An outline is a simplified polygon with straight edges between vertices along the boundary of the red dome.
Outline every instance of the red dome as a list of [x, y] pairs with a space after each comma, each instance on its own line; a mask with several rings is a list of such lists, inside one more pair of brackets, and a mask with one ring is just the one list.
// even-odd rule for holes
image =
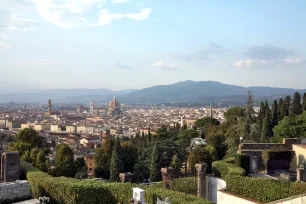
[[120, 108], [120, 103], [116, 101], [115, 96], [112, 101], [109, 102], [109, 108], [113, 109], [118, 108]]

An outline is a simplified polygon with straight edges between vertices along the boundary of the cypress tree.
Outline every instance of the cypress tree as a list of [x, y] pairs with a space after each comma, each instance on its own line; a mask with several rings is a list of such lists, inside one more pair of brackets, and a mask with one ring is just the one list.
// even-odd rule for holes
[[295, 92], [294, 95], [290, 110], [293, 115], [298, 115], [302, 113], [301, 97], [301, 95], [297, 92]]
[[278, 117], [279, 121], [283, 119], [284, 117], [284, 101], [281, 97], [279, 100], [278, 113]]
[[263, 101], [262, 100], [260, 107], [260, 109], [258, 115], [258, 120], [262, 122], [265, 116], [266, 110], [266, 106], [265, 106]]
[[271, 124], [273, 129], [278, 123], [278, 109], [277, 100], [275, 100], [273, 101], [272, 110], [272, 119]]
[[261, 134], [260, 141], [261, 142], [267, 142], [267, 141], [272, 135], [272, 131], [270, 119], [269, 112], [267, 109], [265, 117], [263, 121]]
[[284, 105], [284, 117], [289, 116], [289, 110], [291, 101], [291, 97], [290, 96], [286, 96], [285, 98]]
[[150, 143], [152, 141], [152, 137], [151, 132], [149, 127], [148, 134], [148, 142]]
[[248, 115], [252, 120], [252, 116], [253, 116], [255, 112], [253, 108], [253, 99], [252, 95], [250, 91], [248, 91], [248, 104], [247, 111]]
[[120, 150], [120, 145], [119, 140], [120, 139], [116, 138], [112, 153], [110, 165], [110, 181], [113, 182], [117, 182], [119, 178], [119, 174], [121, 169]]
[[303, 100], [302, 107], [303, 111], [306, 111], [306, 93], [305, 92], [303, 96]]
[[150, 169], [150, 181], [153, 182], [157, 180], [158, 174], [157, 170], [157, 166], [156, 162], [158, 157], [157, 145], [155, 142], [155, 144], [152, 151], [151, 157], [149, 171]]

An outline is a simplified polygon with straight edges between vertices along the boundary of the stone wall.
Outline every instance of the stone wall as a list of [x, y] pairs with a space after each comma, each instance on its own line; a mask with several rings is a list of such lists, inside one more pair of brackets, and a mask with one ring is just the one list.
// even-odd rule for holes
[[212, 202], [214, 203], [218, 203], [218, 199], [217, 194], [218, 190], [220, 190], [226, 187], [226, 182], [223, 180], [214, 176], [210, 175], [209, 174], [206, 178], [207, 186], [207, 199]]
[[14, 182], [0, 183], [0, 203], [11, 203], [24, 200], [31, 198], [30, 186], [28, 182], [26, 181], [18, 181]]

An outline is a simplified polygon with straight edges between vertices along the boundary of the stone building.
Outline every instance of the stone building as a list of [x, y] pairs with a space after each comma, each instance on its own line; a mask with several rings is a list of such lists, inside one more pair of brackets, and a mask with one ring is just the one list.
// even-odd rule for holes
[[90, 176], [94, 175], [94, 170], [96, 166], [96, 164], [95, 155], [93, 154], [87, 154], [84, 158], [86, 164], [87, 170], [88, 175]]

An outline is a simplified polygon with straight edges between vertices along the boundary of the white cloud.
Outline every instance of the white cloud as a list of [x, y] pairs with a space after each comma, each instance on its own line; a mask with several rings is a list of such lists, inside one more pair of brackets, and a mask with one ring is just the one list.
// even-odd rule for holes
[[286, 66], [303, 64], [306, 60], [299, 58], [284, 58], [286, 59], [272, 60], [258, 60], [254, 59], [240, 60], [234, 63], [234, 66], [240, 68], [250, 68], [254, 67], [257, 68], [264, 67], [271, 68], [278, 67], [282, 67]]
[[178, 65], [174, 64], [168, 64], [166, 63], [162, 60], [159, 61], [154, 63], [154, 66], [160, 68], [167, 70], [174, 70], [172, 71], [177, 70], [181, 70], [181, 69]]
[[125, 3], [130, 1], [132, 0], [112, 0], [112, 3], [120, 4], [121, 3]]
[[[59, 27], [64, 28], [68, 28], [84, 26], [95, 25], [104, 25], [109, 24], [112, 20], [116, 20], [124, 18], [129, 18], [135, 20], [146, 20], [152, 9], [144, 8], [146, 9], [141, 9], [140, 13], [111, 13], [105, 9], [100, 10], [99, 16], [98, 23], [92, 23], [97, 21], [85, 14], [90, 11], [97, 8], [102, 8], [104, 4], [106, 4], [108, 0], [61, 0], [63, 1], [55, 0], [32, 0], [35, 4], [37, 6], [37, 10], [41, 17], [47, 21]], [[111, 3], [123, 3], [129, 0], [112, 0]]]
[[264, 65], [268, 63], [268, 61], [264, 60], [240, 60], [234, 63], [235, 68], [236, 67], [243, 68], [247, 67], [251, 67], [260, 65]]
[[0, 49], [7, 49], [11, 48], [11, 46], [5, 42], [0, 42]]
[[26, 65], [34, 66], [38, 66], [59, 64], [65, 64], [68, 62], [66, 61], [59, 61], [44, 59], [41, 59], [37, 60], [33, 60], [23, 61], [15, 62], [15, 65], [18, 66], [28, 66]]
[[25, 18], [20, 17], [20, 14], [18, 15], [8, 11], [2, 10], [0, 10], [0, 30], [2, 34], [4, 34], [3, 33], [7, 35], [6, 33], [12, 31], [19, 31], [23, 32], [36, 30], [35, 29], [35, 28], [38, 23], [36, 20]]
[[116, 20], [122, 19], [123, 18], [127, 18], [135, 20], [146, 20], [151, 12], [151, 9], [149, 8], [143, 8], [145, 9], [141, 9], [139, 13], [124, 13], [126, 14], [120, 13], [110, 13], [109, 10], [104, 9], [100, 11], [99, 16], [100, 14], [100, 17], [97, 25], [106, 25], [111, 23], [111, 21]]
[[288, 64], [300, 64], [305, 62], [305, 60], [300, 58], [288, 58], [284, 59], [284, 62]]

